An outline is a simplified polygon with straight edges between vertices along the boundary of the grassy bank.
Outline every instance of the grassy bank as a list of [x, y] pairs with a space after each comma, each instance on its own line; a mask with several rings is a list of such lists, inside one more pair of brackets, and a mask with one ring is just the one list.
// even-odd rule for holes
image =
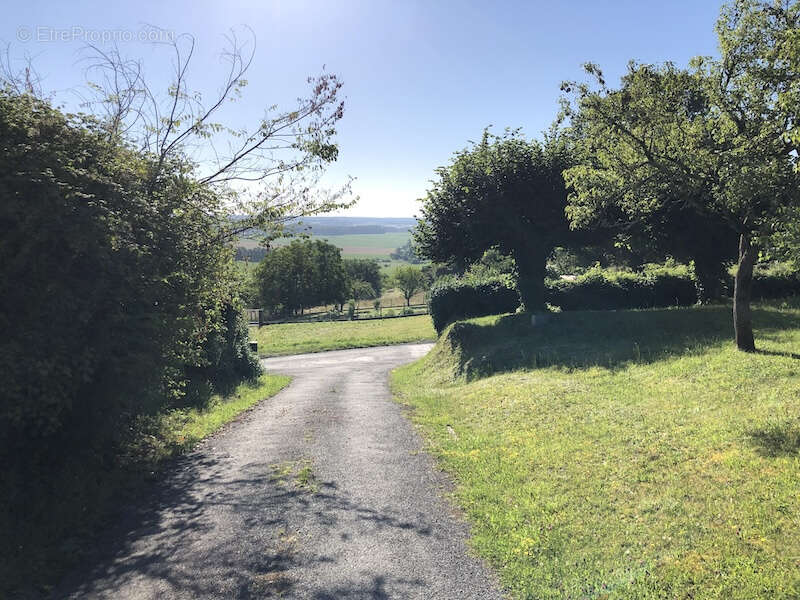
[[259, 402], [274, 395], [286, 386], [290, 380], [288, 376], [264, 374], [256, 382], [240, 384], [233, 393], [226, 397], [214, 396], [206, 407], [202, 409], [193, 408], [172, 410], [150, 417], [141, 418], [138, 424], [141, 433], [129, 447], [134, 462], [146, 456], [149, 463], [157, 463], [191, 449], [197, 442], [213, 433]]
[[0, 597], [38, 597], [48, 592], [64, 573], [92, 551], [97, 533], [114, 520], [119, 506], [140, 494], [146, 482], [156, 476], [169, 460], [191, 449], [198, 441], [214, 432], [260, 401], [274, 395], [289, 383], [290, 377], [263, 374], [257, 382], [240, 384], [231, 395], [224, 397], [214, 396], [205, 408], [176, 409], [148, 417], [140, 417], [134, 424], [118, 455], [110, 462], [87, 453], [81, 458], [76, 458], [50, 477], [47, 490], [41, 490], [29, 503], [28, 510], [35, 517], [16, 520], [0, 506], [5, 518], [0, 526]]
[[737, 353], [731, 341], [730, 311], [727, 307], [561, 314], [542, 327], [532, 329], [524, 316], [489, 317], [455, 325], [428, 356], [393, 373], [393, 386], [400, 401], [410, 404], [436, 458], [457, 479], [456, 499], [473, 525], [473, 546], [497, 568], [505, 585], [519, 598], [798, 598], [800, 587], [800, 361], [800, 311], [786, 306], [762, 306], [753, 312], [760, 354]]
[[251, 329], [250, 337], [258, 341], [258, 349], [261, 356], [285, 355], [328, 350], [365, 347], [432, 340], [436, 337], [430, 317], [426, 315], [409, 317], [358, 321], [343, 321], [308, 323], [291, 323], [271, 325]]

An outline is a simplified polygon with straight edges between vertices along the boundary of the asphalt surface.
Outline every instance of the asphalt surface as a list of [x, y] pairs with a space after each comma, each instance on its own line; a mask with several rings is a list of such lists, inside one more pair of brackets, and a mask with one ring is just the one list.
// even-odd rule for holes
[[468, 529], [444, 496], [451, 484], [421, 449], [421, 441], [404, 415], [404, 409], [392, 401], [388, 386], [388, 370], [422, 356], [431, 344], [414, 344], [273, 358], [262, 361], [268, 371], [292, 375], [291, 385], [215, 435], [174, 466], [149, 497], [137, 499], [108, 540], [101, 563], [74, 573], [55, 594], [63, 598], [252, 598], [371, 599], [404, 598], [487, 600], [502, 597], [493, 574], [465, 548]]

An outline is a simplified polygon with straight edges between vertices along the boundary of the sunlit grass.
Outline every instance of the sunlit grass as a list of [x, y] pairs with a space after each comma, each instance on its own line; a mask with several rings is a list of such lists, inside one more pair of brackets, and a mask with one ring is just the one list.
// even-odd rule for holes
[[250, 338], [258, 341], [258, 349], [261, 356], [284, 355], [338, 349], [365, 347], [432, 340], [436, 337], [430, 317], [426, 315], [386, 319], [305, 323], [291, 323], [270, 325], [251, 329]]
[[[473, 546], [495, 566], [515, 598], [800, 598], [800, 362], [791, 353], [800, 351], [800, 310], [765, 307], [755, 312], [757, 345], [769, 354], [744, 354], [732, 347], [728, 308], [711, 308], [565, 315], [537, 333], [519, 317], [478, 319], [465, 344], [445, 338], [430, 356], [394, 372], [393, 385], [400, 400], [410, 404], [433, 453], [458, 482], [455, 498], [473, 524]], [[558, 339], [559, 326], [567, 333]]]

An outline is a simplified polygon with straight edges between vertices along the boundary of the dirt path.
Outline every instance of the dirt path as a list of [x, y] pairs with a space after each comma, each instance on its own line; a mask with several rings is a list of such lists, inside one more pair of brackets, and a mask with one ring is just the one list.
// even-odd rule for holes
[[214, 437], [181, 462], [153, 496], [128, 517], [122, 532], [114, 533], [113, 558], [86, 574], [76, 574], [57, 595], [79, 598], [258, 598], [369, 599], [404, 598], [501, 599], [492, 574], [477, 560], [468, 555], [464, 542], [468, 531], [441, 495], [448, 483], [427, 455], [420, 452], [420, 441], [398, 405], [392, 402], [387, 384], [388, 370], [427, 353], [430, 343], [271, 358], [262, 362], [269, 371], [293, 375], [293, 384]]

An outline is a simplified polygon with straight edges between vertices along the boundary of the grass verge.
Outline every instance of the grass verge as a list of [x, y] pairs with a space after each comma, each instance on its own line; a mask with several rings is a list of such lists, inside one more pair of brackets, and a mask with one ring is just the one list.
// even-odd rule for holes
[[53, 585], [71, 568], [92, 552], [98, 532], [114, 521], [119, 506], [141, 493], [147, 481], [157, 476], [170, 459], [188, 451], [200, 440], [216, 431], [259, 402], [274, 395], [289, 383], [290, 377], [269, 374], [261, 376], [256, 382], [240, 384], [228, 397], [214, 396], [204, 408], [174, 409], [146, 417], [140, 416], [135, 422], [116, 456], [101, 458], [88, 451], [52, 474], [28, 507], [29, 519], [12, 521], [7, 513], [0, 522], [0, 598], [34, 598], [49, 594]]
[[437, 338], [429, 315], [387, 319], [304, 323], [291, 323], [271, 325], [251, 329], [250, 338], [258, 341], [259, 355], [263, 357], [340, 349], [366, 347], [432, 340]]
[[729, 307], [559, 314], [543, 327], [532, 328], [524, 315], [481, 318], [452, 326], [427, 357], [393, 372], [392, 385], [399, 400], [414, 407], [414, 417], [443, 468], [457, 480], [455, 497], [472, 524], [472, 545], [495, 567], [514, 598], [800, 598], [800, 356], [800, 311], [788, 305], [771, 305], [754, 310], [758, 354], [743, 354], [732, 347]]
[[144, 459], [147, 464], [152, 465], [190, 450], [197, 442], [213, 433], [259, 402], [276, 394], [289, 383], [291, 377], [264, 373], [256, 382], [240, 384], [232, 394], [224, 397], [214, 395], [206, 407], [200, 408], [173, 409], [153, 416], [141, 417], [135, 427], [136, 435], [126, 450], [126, 459], [130, 457], [130, 463], [141, 463]]

